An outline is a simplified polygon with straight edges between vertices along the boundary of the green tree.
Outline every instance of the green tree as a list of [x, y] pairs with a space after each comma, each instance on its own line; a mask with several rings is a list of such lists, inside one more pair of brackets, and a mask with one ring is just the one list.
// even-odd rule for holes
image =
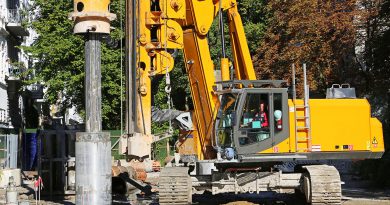
[[[372, 109], [372, 115], [379, 118], [383, 125], [385, 146], [388, 147], [390, 138], [389, 107], [390, 59], [389, 55], [390, 1], [364, 0], [357, 1], [353, 0], [337, 1], [331, 1], [327, 0], [317, 1], [301, 0], [303, 1], [270, 1], [267, 6], [269, 18], [267, 31], [255, 57], [255, 64], [259, 79], [278, 79], [291, 80], [291, 64], [296, 63], [298, 73], [297, 78], [302, 80], [302, 69], [298, 66], [305, 62], [308, 66], [308, 77], [312, 94], [323, 97], [326, 88], [333, 83], [348, 83], [357, 88], [358, 95], [369, 99]], [[376, 181], [378, 185], [390, 185], [390, 181], [385, 177], [389, 169], [389, 155], [387, 151], [381, 160], [365, 160], [360, 167], [361, 174]], [[303, 93], [301, 88], [298, 93]], [[299, 88], [303, 87], [300, 82]]]
[[[31, 14], [35, 12], [35, 19], [29, 25], [38, 33], [38, 37], [31, 47], [23, 48], [32, 56], [35, 61], [34, 67], [36, 71], [36, 75], [33, 81], [38, 81], [44, 83], [47, 89], [45, 96], [49, 103], [54, 104], [61, 102], [63, 113], [67, 107], [75, 106], [80, 113], [84, 114], [84, 40], [82, 36], [74, 35], [72, 31], [73, 22], [68, 19], [68, 14], [72, 11], [73, 5], [71, 1], [40, 0], [36, 0], [30, 11]], [[102, 98], [103, 125], [105, 129], [110, 129], [119, 128], [121, 107], [120, 109], [120, 56], [122, 51], [117, 47], [113, 48], [104, 44], [102, 46]], [[255, 52], [260, 43], [260, 39], [264, 32], [266, 16], [264, 6], [266, 1], [244, 0], [238, 5], [242, 16], [251, 52]], [[182, 54], [179, 51], [176, 61], [175, 69], [171, 72], [172, 90], [172, 100], [174, 108], [182, 110], [188, 108], [187, 103], [191, 109], [190, 95], [187, 77], [185, 71]], [[218, 69], [219, 60], [221, 49], [220, 37], [218, 26], [218, 21], [216, 20], [209, 34], [209, 39], [211, 44], [210, 51]], [[153, 79], [155, 94], [153, 100], [155, 105], [161, 108], [167, 108], [166, 95], [164, 91], [164, 77], [160, 76]], [[124, 37], [123, 31], [120, 27], [118, 20], [112, 22], [112, 26], [115, 28], [110, 35], [114, 40], [118, 40]], [[124, 19], [124, 16], [120, 15], [120, 3], [124, 6], [124, 0], [119, 1], [112, 1], [111, 10], [118, 15], [119, 19]], [[230, 54], [230, 48], [226, 16], [225, 17], [225, 37], [227, 41], [227, 50]], [[185, 93], [186, 97], [182, 98]]]
[[361, 42], [364, 46], [364, 49], [362, 57], [359, 61], [363, 66], [362, 75], [363, 88], [365, 89], [365, 93], [371, 103], [374, 115], [379, 118], [382, 123], [385, 142], [385, 147], [386, 151], [382, 159], [376, 160], [365, 160], [362, 164], [360, 168], [362, 176], [372, 179], [376, 182], [376, 185], [390, 187], [390, 180], [387, 176], [388, 171], [390, 168], [390, 154], [388, 150], [390, 146], [390, 69], [389, 71], [390, 63], [390, 0], [378, 1], [373, 1], [365, 0], [360, 2], [369, 12], [368, 20], [364, 22], [361, 27], [362, 31], [362, 37]]
[[[73, 22], [68, 19], [68, 15], [73, 9], [73, 2], [66, 0], [36, 0], [29, 11], [30, 15], [34, 17], [29, 26], [33, 28], [38, 35], [38, 37], [30, 47], [23, 48], [34, 60], [34, 67], [36, 74], [34, 81], [43, 82], [47, 90], [45, 97], [50, 104], [61, 104], [61, 112], [64, 113], [65, 109], [75, 105], [79, 113], [84, 113], [84, 43], [83, 35], [73, 35]], [[110, 41], [111, 44], [102, 44], [102, 94], [103, 98], [102, 103], [103, 125], [103, 129], [118, 129], [120, 124], [120, 78], [121, 80], [120, 69], [121, 53], [123, 50], [119, 49], [117, 43], [111, 43], [123, 38], [123, 31], [119, 24], [119, 19], [111, 23], [114, 28], [110, 36], [115, 41]], [[111, 7], [111, 12], [118, 13], [118, 19], [125, 18], [119, 13], [120, 9], [119, 4], [124, 5], [124, 0], [119, 1], [113, 1]]]
[[[261, 39], [264, 34], [267, 17], [266, 4], [264, 0], [244, 0], [239, 2], [238, 8], [243, 22], [249, 47], [251, 54], [255, 53], [261, 43]], [[186, 74], [182, 51], [179, 51], [175, 59], [175, 67], [171, 73], [172, 95], [173, 108], [181, 110], [192, 109], [192, 104], [188, 82], [188, 78]], [[219, 21], [218, 16], [214, 21], [207, 37], [209, 42], [210, 53], [215, 65], [215, 69], [219, 69], [219, 64], [222, 48], [220, 36]], [[164, 90], [165, 86], [165, 76], [157, 76], [153, 81], [153, 101], [155, 105], [161, 108], [167, 108], [167, 103], [166, 94]], [[224, 26], [225, 34], [224, 34], [226, 45], [226, 52], [230, 60], [232, 60], [232, 56], [229, 37], [226, 12], [224, 12]]]
[[374, 112], [381, 120], [384, 126], [384, 131], [387, 138], [386, 144], [390, 147], [390, 117], [389, 115], [390, 111], [389, 107], [390, 95], [390, 49], [390, 1], [388, 0], [378, 2], [366, 0], [361, 2], [367, 9], [372, 14], [368, 16], [368, 20], [363, 24], [362, 28], [365, 34], [361, 40], [364, 44], [363, 58], [359, 61], [363, 64], [362, 72], [365, 80], [363, 80], [366, 94], [373, 103], [374, 107]]
[[[264, 0], [244, 0], [239, 2], [238, 8], [243, 22], [250, 51], [252, 54], [256, 52], [260, 43], [261, 38], [264, 34], [267, 17], [266, 4]], [[175, 61], [175, 66], [173, 70], [170, 74], [171, 77], [172, 91], [171, 95], [172, 99], [172, 108], [180, 110], [192, 110], [193, 106], [190, 91], [187, 74], [186, 74], [182, 51], [178, 51]], [[210, 30], [207, 36], [208, 37], [210, 53], [215, 65], [215, 69], [220, 69], [219, 65], [220, 61], [222, 46], [220, 36], [219, 21], [218, 16], [214, 21]], [[152, 80], [153, 92], [153, 105], [163, 109], [168, 108], [167, 95], [164, 90], [165, 86], [165, 76], [157, 76]], [[225, 31], [224, 36], [226, 44], [226, 52], [230, 60], [232, 60], [232, 56], [228, 29], [226, 12], [224, 12], [224, 29]], [[168, 126], [167, 124], [153, 124], [152, 130], [158, 133], [167, 130]]]
[[[260, 45], [263, 36], [266, 30], [266, 25], [268, 17], [266, 9], [266, 2], [262, 0], [244, 0], [238, 2], [238, 8], [243, 24], [249, 48], [252, 55], [255, 54]], [[219, 21], [218, 16], [214, 21], [210, 30], [208, 34], [208, 38], [210, 47], [210, 53], [215, 65], [215, 69], [219, 69], [219, 63], [221, 55], [222, 48], [221, 39], [221, 32], [219, 26]], [[229, 59], [233, 61], [232, 57], [230, 39], [228, 31], [229, 31], [227, 23], [227, 16], [226, 12], [223, 13], [224, 19], [224, 34], [226, 50]]]

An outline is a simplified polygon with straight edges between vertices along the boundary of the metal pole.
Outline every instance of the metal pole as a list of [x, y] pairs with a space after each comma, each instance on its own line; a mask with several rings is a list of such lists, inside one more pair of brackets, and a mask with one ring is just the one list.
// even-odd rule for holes
[[[309, 94], [307, 80], [307, 76], [306, 63], [303, 63], [303, 67], [304, 83], [304, 100], [305, 112], [305, 116], [309, 116], [309, 108], [308, 106]], [[309, 118], [305, 118], [305, 122], [306, 124], [304, 125], [309, 127], [309, 122], [310, 124]]]
[[292, 67], [292, 85], [293, 99], [295, 105], [296, 95], [296, 85], [295, 70], [295, 65], [293, 62]]
[[136, 71], [137, 65], [137, 28], [136, 9], [137, 7], [136, 0], [127, 0], [126, 3], [126, 36], [130, 37], [126, 42], [126, 104], [126, 128], [127, 134], [132, 134], [138, 130], [136, 121], [137, 117], [137, 113], [136, 109], [137, 99]]
[[295, 141], [295, 148], [297, 152], [299, 150], [298, 145], [297, 128], [297, 116], [296, 99], [296, 74], [295, 65], [293, 62], [292, 67], [292, 84], [293, 88], [292, 89], [293, 95], [294, 113], [294, 123]]
[[303, 63], [303, 68], [304, 84], [304, 105], [307, 106], [308, 104], [308, 89], [307, 89], [308, 87], [307, 82], [306, 69], [306, 65], [307, 64]]
[[90, 33], [85, 44], [85, 92], [86, 100], [85, 98], [86, 118], [86, 132], [99, 132], [102, 130], [101, 113], [101, 38], [101, 34]]
[[219, 1], [220, 3], [219, 20], [220, 30], [222, 50], [222, 58], [226, 58], [225, 43], [224, 32], [223, 15], [223, 9], [221, 9], [221, 1]]
[[85, 68], [86, 124], [86, 132], [81, 132], [76, 134], [76, 204], [81, 205], [106, 205], [111, 204], [111, 145], [109, 133], [102, 133], [101, 108], [101, 34], [96, 33], [88, 33], [85, 45]]

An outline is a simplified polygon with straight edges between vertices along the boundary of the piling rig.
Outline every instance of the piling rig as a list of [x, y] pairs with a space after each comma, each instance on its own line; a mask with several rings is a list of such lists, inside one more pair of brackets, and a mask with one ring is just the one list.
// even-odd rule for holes
[[[187, 122], [193, 123], [188, 130], [181, 132], [172, 168], [167, 166], [161, 170], [159, 181], [159, 204], [187, 204], [191, 203], [193, 193], [200, 193], [207, 190], [214, 194], [227, 193], [233, 194], [246, 193], [260, 193], [264, 191], [282, 192], [286, 190], [295, 190], [303, 193], [308, 203], [315, 204], [341, 204], [341, 183], [339, 173], [334, 166], [322, 164], [311, 164], [301, 165], [299, 161], [331, 159], [351, 159], [380, 158], [384, 151], [382, 126], [378, 119], [371, 117], [370, 105], [366, 99], [357, 99], [352, 93], [353, 89], [347, 86], [335, 86], [329, 89], [328, 99], [309, 99], [308, 81], [304, 79], [304, 96], [298, 100], [294, 91], [291, 98], [288, 97], [288, 89], [283, 80], [257, 80], [248, 47], [243, 25], [237, 8], [238, 2], [234, 0], [126, 0], [126, 134], [120, 138], [120, 151], [132, 160], [145, 161], [151, 157], [151, 144], [155, 139], [151, 132], [151, 77], [158, 75], [165, 75], [168, 95], [171, 88], [169, 73], [174, 67], [174, 50], [182, 48], [194, 109]], [[215, 70], [210, 54], [207, 35], [215, 17], [219, 17], [222, 44], [220, 76], [221, 81], [216, 82]], [[225, 51], [223, 26], [225, 18], [228, 22], [231, 48], [233, 58], [230, 64]], [[295, 162], [294, 171], [287, 172], [277, 167], [285, 162]], [[80, 1], [75, 1], [75, 10], [80, 2], [109, 2], [107, 1]], [[76, 19], [83, 11], [76, 10], [74, 15]], [[295, 73], [292, 86], [295, 91]], [[302, 67], [306, 73], [306, 65]]]

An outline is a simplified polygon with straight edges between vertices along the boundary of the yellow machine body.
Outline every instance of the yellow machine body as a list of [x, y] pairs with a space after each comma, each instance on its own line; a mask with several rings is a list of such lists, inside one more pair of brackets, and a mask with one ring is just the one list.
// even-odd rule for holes
[[[168, 51], [175, 49], [184, 49], [184, 59], [194, 106], [193, 121], [197, 131], [193, 131], [198, 138], [197, 147], [198, 159], [209, 159], [215, 157], [215, 151], [212, 146], [213, 128], [218, 101], [218, 97], [213, 88], [215, 84], [214, 65], [210, 54], [207, 34], [215, 17], [220, 9], [228, 12], [229, 28], [231, 38], [233, 38], [235, 74], [239, 79], [256, 79], [242, 23], [237, 8], [236, 0], [222, 1], [222, 2], [210, 0], [201, 1], [195, 0], [169, 0], [155, 3], [148, 1], [142, 2], [136, 15], [138, 22], [137, 55], [136, 59], [138, 67], [129, 67], [130, 70], [135, 69], [137, 74], [137, 89], [136, 105], [137, 118], [135, 123], [140, 136], [145, 136], [141, 140], [147, 140], [151, 138], [151, 104], [152, 98], [151, 79], [157, 75], [167, 75], [174, 68], [174, 59]], [[229, 78], [229, 62], [227, 58], [222, 61], [224, 78]], [[126, 18], [126, 28], [131, 24], [130, 18]], [[125, 35], [130, 37], [129, 29]], [[131, 4], [127, 4], [129, 10]]]
[[69, 18], [75, 21], [74, 30], [74, 34], [96, 33], [100, 33], [109, 34], [110, 32], [110, 22], [116, 18], [115, 14], [110, 13], [110, 0], [74, 0], [74, 11], [69, 16]]
[[[235, 0], [220, 1], [208, 0], [201, 1], [195, 0], [162, 0], [160, 1], [147, 1], [140, 3], [137, 13], [137, 34], [136, 67], [129, 67], [130, 70], [136, 69], [136, 84], [137, 98], [132, 100], [137, 102], [136, 110], [137, 114], [136, 124], [141, 135], [141, 140], [151, 139], [151, 103], [152, 99], [151, 79], [157, 75], [165, 75], [169, 84], [169, 73], [174, 67], [174, 59], [171, 54], [174, 49], [183, 49], [185, 66], [194, 107], [192, 115], [193, 130], [182, 132], [182, 137], [177, 148], [178, 152], [184, 155], [195, 155], [198, 160], [212, 159], [216, 157], [214, 128], [219, 106], [219, 100], [216, 91], [216, 82], [214, 74], [215, 67], [211, 58], [207, 36], [214, 19], [220, 12], [226, 11], [232, 50], [234, 73], [234, 80], [257, 80], [245, 35], [244, 29]], [[252, 150], [260, 154], [344, 152], [383, 152], [383, 138], [380, 121], [370, 116], [370, 106], [366, 100], [360, 99], [339, 100], [335, 99], [310, 99], [310, 119], [311, 127], [310, 132], [306, 130], [294, 130], [305, 123], [296, 118], [304, 115], [304, 110], [295, 109], [292, 100], [288, 100], [289, 112], [289, 136], [281, 143], [270, 145], [268, 149], [258, 150]], [[221, 58], [222, 72], [221, 79], [226, 80], [230, 78], [229, 67], [229, 60]], [[128, 17], [126, 23], [128, 27], [131, 23]], [[303, 104], [303, 101], [297, 100], [296, 104]], [[127, 36], [132, 35], [127, 29]], [[310, 140], [300, 140], [301, 138]]]
[[[347, 158], [365, 158], [358, 152], [372, 152], [372, 157], [381, 155], [384, 151], [384, 144], [383, 139], [382, 126], [378, 119], [371, 117], [370, 105], [366, 99], [309, 99], [310, 111], [310, 120], [311, 130], [299, 130], [295, 131], [297, 127], [304, 127], [304, 120], [295, 120], [304, 115], [304, 109], [294, 109], [294, 105], [292, 100], [288, 101], [289, 109], [289, 137], [282, 142], [266, 150], [258, 152], [262, 154], [277, 153], [337, 152], [357, 153], [355, 156], [351, 155]], [[303, 100], [297, 100], [295, 105], [303, 105]]]
[[[128, 101], [127, 124], [136, 127], [127, 126], [127, 134], [120, 139], [119, 146], [121, 152], [135, 158], [144, 158], [150, 156], [150, 142], [153, 138], [158, 141], [151, 132], [152, 116], [152, 78], [157, 75], [165, 75], [167, 99], [169, 104], [170, 84], [169, 72], [174, 68], [175, 49], [183, 49], [185, 67], [194, 108], [190, 118], [192, 125], [181, 131], [176, 146], [175, 161], [176, 167], [164, 168], [160, 174], [159, 193], [161, 204], [191, 204], [192, 190], [204, 191], [209, 189], [213, 194], [246, 192], [275, 191], [290, 188], [294, 190], [305, 190], [308, 203], [321, 204], [323, 198], [328, 198], [337, 204], [341, 203], [341, 186], [339, 173], [333, 166], [303, 166], [306, 172], [285, 174], [280, 170], [275, 171], [274, 166], [286, 161], [333, 159], [353, 159], [380, 158], [384, 151], [383, 137], [381, 124], [376, 118], [372, 118], [369, 103], [364, 99], [316, 99], [294, 100], [288, 99], [288, 90], [277, 83], [262, 84], [265, 80], [256, 81], [256, 76], [236, 0], [175, 0], [145, 1], [135, 0], [127, 3], [126, 36], [131, 37], [126, 42], [128, 73], [132, 83], [127, 83]], [[232, 58], [227, 60], [224, 51], [221, 52], [221, 82], [216, 82], [215, 67], [211, 58], [207, 35], [214, 20], [218, 14], [222, 23], [224, 18], [228, 21]], [[262, 125], [264, 116], [264, 101], [268, 101], [269, 125]], [[188, 176], [189, 168], [195, 166], [196, 175], [209, 177], [193, 177], [194, 181]], [[171, 184], [176, 181], [189, 189], [179, 190]], [[328, 180], [320, 183], [324, 175]], [[221, 32], [221, 42], [225, 33]], [[233, 65], [231, 71], [229, 60]], [[251, 100], [253, 95], [256, 100]]]
[[109, 12], [109, 10], [110, 0], [75, 0], [74, 3], [74, 11], [76, 11], [80, 10], [81, 5], [84, 9], [82, 10], [85, 12], [97, 12], [104, 13]]

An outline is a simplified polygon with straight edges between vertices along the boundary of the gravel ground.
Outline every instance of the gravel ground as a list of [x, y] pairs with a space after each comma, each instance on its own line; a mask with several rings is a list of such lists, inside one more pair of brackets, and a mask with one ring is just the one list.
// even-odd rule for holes
[[[300, 205], [305, 204], [304, 200], [296, 195], [292, 194], [277, 194], [270, 192], [259, 195], [252, 194], [230, 195], [218, 195], [214, 196], [210, 194], [197, 195], [193, 195], [193, 203], [200, 205], [205, 204], [209, 205], [214, 204], [241, 205], [250, 205], [254, 204], [269, 205]], [[371, 187], [367, 181], [348, 179], [346, 183], [342, 187], [343, 192], [342, 205], [390, 205], [390, 190], [376, 189]], [[41, 201], [40, 205], [54, 205], [61, 204], [74, 205], [74, 196], [70, 195], [71, 196], [65, 196], [44, 200]], [[146, 200], [136, 201], [134, 192], [129, 199], [117, 197], [113, 197], [114, 201], [113, 205], [132, 204], [158, 204], [156, 203], [150, 203], [156, 200]], [[32, 192], [31, 188], [26, 187], [24, 188], [18, 188], [19, 196], [19, 201], [25, 202], [29, 202], [30, 205], [35, 205], [35, 201]], [[5, 204], [5, 189], [0, 189], [0, 204]]]

